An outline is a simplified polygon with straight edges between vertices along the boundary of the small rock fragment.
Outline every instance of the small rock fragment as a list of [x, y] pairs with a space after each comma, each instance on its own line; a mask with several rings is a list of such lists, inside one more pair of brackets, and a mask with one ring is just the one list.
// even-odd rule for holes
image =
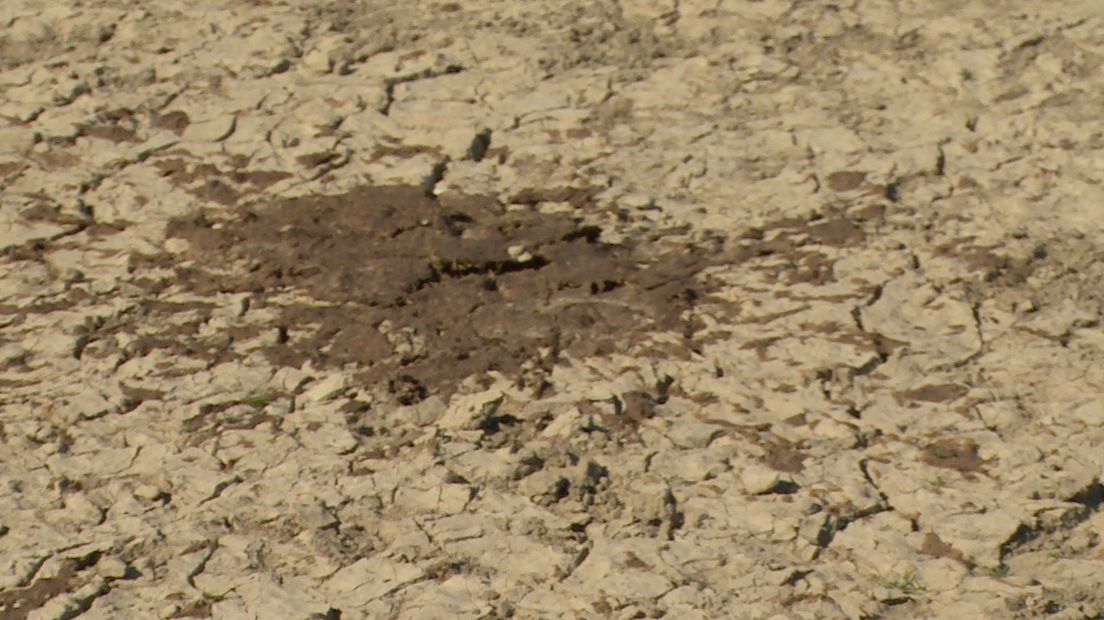
[[114, 555], [101, 558], [97, 563], [96, 568], [97, 573], [105, 579], [110, 580], [122, 579], [126, 576], [129, 568], [128, 564]]
[[740, 475], [740, 479], [744, 486], [745, 490], [748, 494], [755, 495], [763, 494], [768, 492], [778, 484], [779, 480], [779, 472], [764, 466], [752, 465], [743, 470]]
[[334, 399], [344, 393], [348, 388], [348, 382], [346, 377], [342, 375], [331, 375], [307, 389], [302, 395], [302, 399], [307, 403], [316, 402], [321, 402]]

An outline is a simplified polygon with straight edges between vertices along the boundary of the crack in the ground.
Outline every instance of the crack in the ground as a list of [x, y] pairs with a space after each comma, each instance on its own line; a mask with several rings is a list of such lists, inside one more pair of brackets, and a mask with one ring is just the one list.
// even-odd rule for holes
[[863, 477], [877, 493], [880, 499], [878, 503], [872, 505], [838, 517], [829, 517], [821, 528], [817, 535], [817, 545], [822, 548], [830, 546], [836, 534], [846, 529], [850, 524], [870, 516], [895, 510], [887, 496], [874, 481], [868, 469], [869, 459], [863, 459], [859, 464]]
[[1092, 518], [1100, 509], [1104, 501], [1104, 486], [1099, 479], [1094, 479], [1090, 484], [1070, 497], [1066, 501], [1073, 504], [1078, 504], [1082, 508], [1065, 513], [1065, 517], [1053, 525], [1045, 525], [1037, 522], [1033, 524], [1022, 524], [1000, 548], [1000, 560], [1003, 564], [1007, 559], [1034, 547], [1033, 542], [1068, 532]]
[[228, 488], [236, 484], [241, 484], [244, 480], [239, 476], [236, 475], [231, 478], [217, 483], [211, 494], [199, 502], [198, 505], [201, 506], [218, 498]]
[[438, 69], [428, 68], [416, 73], [395, 77], [386, 79], [384, 83], [385, 99], [377, 110], [379, 112], [385, 116], [389, 115], [391, 107], [394, 101], [394, 89], [400, 84], [435, 78], [440, 76], [464, 72], [465, 68], [458, 64], [450, 64], [442, 69]]
[[448, 166], [450, 162], [448, 157], [445, 158], [435, 163], [430, 172], [422, 180], [421, 187], [425, 197], [432, 200], [436, 200], [436, 189], [440, 182], [444, 179]]
[[213, 558], [219, 547], [217, 541], [209, 540], [204, 543], [200, 548], [205, 550], [205, 554], [196, 565], [190, 570], [186, 576], [186, 581], [191, 588], [199, 589], [195, 582], [195, 578], [202, 574], [206, 569], [207, 564]]
[[[16, 588], [0, 591], [0, 617], [4, 620], [23, 620], [36, 610], [41, 608], [56, 597], [68, 595], [96, 580], [96, 576], [81, 584], [77, 584], [82, 571], [95, 565], [100, 559], [103, 553], [97, 550], [80, 557], [64, 559], [54, 575], [36, 579], [38, 573], [49, 558], [45, 558], [35, 567], [32, 575]], [[110, 586], [104, 581], [92, 591], [82, 596], [74, 596], [73, 605], [66, 608], [56, 617], [70, 619], [76, 617], [88, 610], [97, 598], [105, 594], [110, 590]]]

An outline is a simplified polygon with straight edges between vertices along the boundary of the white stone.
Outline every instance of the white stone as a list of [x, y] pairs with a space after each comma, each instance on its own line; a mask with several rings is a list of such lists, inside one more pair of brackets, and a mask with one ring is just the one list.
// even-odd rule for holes
[[756, 464], [752, 464], [745, 467], [740, 474], [740, 480], [744, 487], [745, 492], [751, 495], [756, 495], [768, 492], [777, 485], [780, 479], [780, 473], [768, 467]]
[[100, 559], [96, 564], [96, 572], [105, 579], [114, 580], [123, 578], [126, 574], [129, 568], [126, 562], [115, 556], [107, 556]]
[[339, 374], [333, 374], [311, 385], [301, 396], [302, 400], [308, 403], [317, 402], [321, 402], [335, 398], [345, 393], [349, 386], [348, 378]]
[[491, 389], [491, 391], [469, 395], [455, 396], [451, 399], [445, 413], [437, 421], [437, 426], [446, 429], [457, 429], [472, 430], [479, 420], [497, 410], [504, 400], [504, 396], [501, 391]]
[[571, 407], [561, 413], [541, 431], [541, 436], [546, 438], [561, 437], [566, 437], [572, 434], [575, 430], [582, 422], [582, 415], [577, 407]]
[[316, 430], [304, 432], [301, 436], [302, 443], [315, 450], [319, 450], [337, 454], [347, 454], [355, 450], [360, 445], [355, 436], [343, 425], [331, 423], [326, 423]]

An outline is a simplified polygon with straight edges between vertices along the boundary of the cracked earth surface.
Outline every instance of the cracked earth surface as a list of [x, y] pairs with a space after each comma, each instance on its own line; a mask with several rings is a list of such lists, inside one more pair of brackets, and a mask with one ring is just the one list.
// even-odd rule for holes
[[662, 0], [409, 2], [6, 0], [0, 20], [0, 619], [139, 618], [1094, 618], [1104, 616], [1104, 399], [1103, 134], [1099, 122], [1104, 21], [1097, 2]]

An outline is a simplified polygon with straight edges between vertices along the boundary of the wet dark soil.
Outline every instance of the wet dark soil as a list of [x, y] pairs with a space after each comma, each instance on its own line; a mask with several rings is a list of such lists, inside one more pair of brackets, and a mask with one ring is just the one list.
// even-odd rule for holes
[[253, 294], [254, 308], [294, 295], [294, 302], [279, 302], [272, 346], [265, 352], [276, 364], [298, 366], [308, 359], [317, 366], [357, 365], [371, 382], [387, 386], [400, 402], [417, 402], [432, 392], [448, 391], [463, 378], [494, 370], [516, 375], [520, 369], [550, 368], [564, 351], [580, 357], [622, 350], [655, 331], [676, 332], [692, 347], [694, 301], [704, 294], [695, 276], [710, 260], [692, 247], [660, 256], [644, 242], [604, 243], [602, 230], [568, 214], [543, 214], [533, 206], [509, 208], [486, 197], [429, 198], [417, 187], [362, 187], [342, 195], [316, 196], [237, 207], [228, 221], [214, 222], [201, 215], [172, 222], [167, 234], [190, 242], [189, 267], [178, 267], [178, 283], [196, 293], [236, 292]]

